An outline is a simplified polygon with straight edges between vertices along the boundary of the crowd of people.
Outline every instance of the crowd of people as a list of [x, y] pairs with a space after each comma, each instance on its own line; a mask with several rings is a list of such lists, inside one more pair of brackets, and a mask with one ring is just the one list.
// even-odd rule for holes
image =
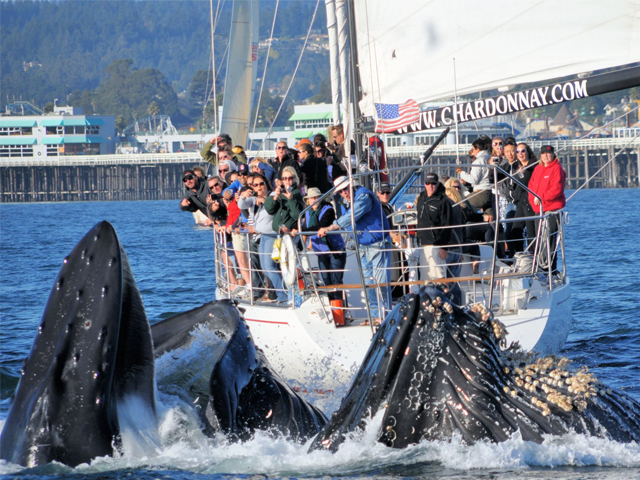
[[[424, 175], [424, 189], [414, 200], [418, 226], [414, 230], [395, 228], [392, 221], [394, 210], [389, 202], [393, 188], [384, 180], [374, 192], [348, 176], [350, 162], [344, 158], [345, 137], [341, 124], [332, 128], [331, 142], [320, 133], [313, 140], [303, 139], [291, 149], [284, 140], [277, 143], [273, 160], [260, 157], [248, 159], [242, 146], [233, 146], [232, 139], [224, 133], [204, 144], [201, 155], [215, 170], [209, 177], [201, 167], [195, 167], [184, 172], [185, 198], [179, 203], [182, 210], [201, 213], [205, 225], [213, 226], [225, 248], [220, 260], [229, 290], [237, 296], [284, 305], [292, 304], [273, 250], [280, 236], [290, 234], [299, 249], [309, 249], [317, 255], [322, 280], [325, 285], [342, 285], [346, 262], [344, 232], [355, 231], [365, 283], [378, 288], [365, 288], [372, 320], [378, 324], [391, 307], [391, 251], [395, 248], [405, 252], [403, 261], [413, 273], [412, 279], [436, 279], [459, 276], [462, 256], [472, 259], [473, 270], [476, 274], [480, 256], [479, 245], [498, 238], [497, 255], [507, 262], [532, 245], [541, 227], [535, 218], [540, 212], [555, 212], [565, 206], [564, 186], [566, 176], [551, 146], [541, 147], [539, 162], [530, 146], [513, 138], [479, 138], [473, 142], [469, 156], [472, 163], [469, 169], [457, 168], [455, 177], [439, 177], [434, 171]], [[558, 215], [550, 215], [548, 225], [550, 236], [549, 251], [554, 252], [558, 228]], [[342, 299], [342, 291], [328, 291], [329, 300]], [[495, 216], [509, 221], [501, 223], [496, 236]], [[557, 268], [554, 254], [550, 259], [552, 270]], [[325, 196], [333, 188], [333, 195]]]

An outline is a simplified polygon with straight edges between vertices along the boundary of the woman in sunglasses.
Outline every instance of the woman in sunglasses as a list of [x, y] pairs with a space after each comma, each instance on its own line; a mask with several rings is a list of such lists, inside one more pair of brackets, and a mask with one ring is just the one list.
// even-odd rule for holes
[[[528, 186], [530, 180], [534, 169], [538, 162], [536, 157], [533, 151], [529, 145], [525, 143], [519, 143], [516, 147], [516, 154], [520, 167], [514, 176], [517, 180], [525, 186]], [[512, 238], [516, 239], [513, 249], [517, 252], [524, 250], [525, 232], [526, 227], [526, 241], [528, 245], [536, 236], [535, 220], [521, 220], [513, 223], [512, 232]], [[532, 217], [536, 215], [529, 202], [528, 195], [528, 191], [516, 183], [512, 195], [514, 198], [514, 203], [516, 207], [515, 218], [519, 218]]]
[[[238, 208], [249, 210], [250, 216], [249, 223], [254, 224], [249, 228], [249, 232], [260, 236], [258, 251], [261, 269], [271, 282], [271, 294], [275, 293], [276, 299], [280, 302], [286, 302], [287, 296], [283, 288], [283, 280], [278, 266], [272, 259], [273, 246], [277, 236], [277, 231], [273, 227], [273, 216], [265, 209], [265, 202], [270, 198], [270, 185], [266, 177], [260, 174], [254, 174], [252, 190], [246, 190], [241, 193], [238, 200]], [[272, 295], [267, 294], [260, 300], [267, 301], [272, 301]]]
[[287, 166], [282, 171], [281, 179], [283, 184], [276, 188], [273, 195], [268, 197], [265, 201], [265, 207], [268, 213], [273, 215], [273, 230], [279, 233], [288, 233], [292, 230], [297, 228], [297, 218], [305, 207], [304, 200], [299, 188], [299, 177], [293, 167]]

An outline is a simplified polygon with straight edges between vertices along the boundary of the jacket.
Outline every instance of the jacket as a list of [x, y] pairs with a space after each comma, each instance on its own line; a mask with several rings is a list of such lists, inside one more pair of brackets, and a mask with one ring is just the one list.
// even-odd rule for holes
[[[556, 158], [546, 166], [541, 162], [535, 167], [527, 188], [536, 193], [541, 199], [544, 212], [555, 211], [563, 208], [566, 204], [566, 200], [564, 191], [566, 178], [566, 173], [560, 164], [558, 159]], [[534, 195], [530, 193], [528, 195], [530, 204], [535, 213], [540, 213], [540, 207], [534, 204]]]
[[491, 189], [493, 185], [490, 179], [490, 168], [486, 167], [490, 158], [490, 152], [485, 150], [485, 151], [480, 152], [473, 162], [469, 173], [465, 172], [461, 172], [459, 175], [461, 179], [473, 186], [474, 192]]
[[[515, 182], [513, 182], [512, 189], [512, 196], [514, 200], [513, 202], [516, 206], [522, 202], [528, 204], [528, 191]], [[521, 167], [520, 169], [514, 176], [519, 182], [528, 187], [535, 166], [530, 163], [527, 167], [523, 168]]]
[[[330, 203], [323, 201], [317, 210], [310, 209], [306, 211], [302, 222], [306, 231], [316, 231], [322, 228], [330, 226], [335, 221], [335, 211]], [[329, 234], [324, 237], [320, 237], [316, 235], [311, 236], [310, 239], [314, 252], [343, 251], [345, 246], [344, 241], [341, 234]]]
[[322, 193], [325, 193], [330, 190], [332, 186], [329, 181], [326, 160], [314, 156], [310, 156], [305, 159], [301, 167], [301, 171], [306, 175], [305, 182], [307, 188], [319, 188]]
[[445, 193], [445, 188], [443, 184], [439, 183], [435, 193], [430, 197], [428, 197], [426, 191], [421, 192], [418, 198], [417, 204], [418, 224], [417, 238], [420, 246], [435, 245], [442, 246], [450, 244], [451, 235], [452, 229], [420, 230], [426, 228], [453, 225], [453, 220], [452, 205]]
[[256, 203], [257, 197], [253, 196], [245, 198], [240, 198], [238, 202], [238, 207], [242, 210], [249, 210], [251, 216], [253, 217], [254, 227], [257, 233], [262, 234], [269, 234], [273, 235], [275, 232], [272, 227], [273, 221], [273, 216], [266, 211], [264, 204], [257, 206]]
[[184, 211], [194, 212], [200, 210], [203, 214], [207, 215], [207, 198], [211, 193], [207, 181], [197, 176], [197, 181], [195, 187], [195, 191], [185, 187], [186, 191], [185, 198], [192, 202], [186, 207], [180, 205], [180, 209]]
[[305, 206], [302, 194], [297, 185], [291, 190], [292, 196], [290, 200], [281, 193], [276, 201], [273, 195], [268, 197], [265, 201], [265, 208], [268, 213], [273, 216], [273, 221], [272, 225], [275, 232], [279, 232], [281, 226], [286, 226], [289, 230], [298, 228], [298, 218]]
[[[388, 231], [390, 227], [381, 205], [376, 196], [369, 190], [362, 186], [358, 186], [354, 191], [353, 209], [355, 224], [355, 231], [357, 232], [358, 240], [361, 245], [366, 246], [386, 240], [389, 236], [388, 232], [382, 232], [382, 230]], [[351, 215], [350, 209], [334, 222], [342, 229], [346, 230], [351, 228]]]

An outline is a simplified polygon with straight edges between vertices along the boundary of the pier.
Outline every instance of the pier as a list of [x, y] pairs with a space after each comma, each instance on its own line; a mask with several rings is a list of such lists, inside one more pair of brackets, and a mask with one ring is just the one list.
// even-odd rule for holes
[[[196, 165], [212, 169], [196, 152], [190, 153], [78, 156], [49, 157], [45, 159], [25, 158], [0, 158], [0, 202], [102, 201], [179, 199], [183, 197], [184, 191], [181, 179], [183, 171]], [[602, 138], [575, 141], [529, 142], [536, 153], [543, 143], [553, 145], [567, 174], [567, 189], [576, 189], [592, 176], [586, 188], [619, 188], [638, 187], [640, 183], [640, 138]], [[455, 164], [459, 154], [461, 163], [469, 163], [467, 154], [471, 145], [441, 145], [429, 161], [432, 166]], [[415, 165], [427, 146], [389, 147], [387, 153], [390, 165], [395, 166]], [[248, 157], [258, 155], [273, 157], [273, 152], [249, 152]], [[391, 172], [390, 181], [395, 184], [398, 180], [396, 172]], [[602, 168], [614, 156], [614, 160]]]

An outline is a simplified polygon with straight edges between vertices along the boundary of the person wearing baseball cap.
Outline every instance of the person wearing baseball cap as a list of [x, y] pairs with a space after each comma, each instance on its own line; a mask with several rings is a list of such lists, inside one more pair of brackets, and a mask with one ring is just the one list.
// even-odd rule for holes
[[186, 191], [185, 196], [180, 203], [180, 210], [185, 211], [193, 212], [200, 210], [206, 217], [207, 213], [207, 199], [211, 192], [206, 179], [196, 176], [192, 168], [184, 171], [182, 178]]
[[390, 228], [394, 230], [394, 226], [390, 216], [394, 213], [394, 209], [392, 205], [389, 204], [391, 197], [392, 190], [389, 183], [384, 182], [380, 184], [380, 188], [376, 193], [379, 200], [387, 218], [390, 224]]
[[[372, 321], [376, 324], [380, 324], [385, 314], [391, 307], [391, 289], [389, 285], [390, 279], [391, 256], [388, 231], [390, 227], [379, 200], [372, 192], [363, 186], [353, 186], [351, 180], [345, 176], [341, 176], [334, 181], [335, 192], [341, 196], [351, 207], [329, 227], [319, 228], [318, 237], [324, 237], [328, 232], [336, 230], [355, 230], [357, 237], [363, 272], [367, 285], [375, 284], [379, 286], [382, 305], [378, 302], [378, 288], [366, 288]], [[355, 225], [351, 225], [351, 209], [352, 208]]]
[[426, 173], [424, 183], [426, 188], [420, 194], [416, 203], [418, 222], [417, 240], [421, 248], [419, 269], [422, 281], [428, 279], [435, 280], [445, 278], [447, 273], [447, 265], [446, 260], [449, 253], [446, 246], [450, 244], [452, 228], [436, 228], [440, 227], [448, 227], [453, 225], [453, 218], [452, 205], [448, 198], [443, 184], [439, 182], [439, 176], [435, 173]]
[[[534, 170], [528, 185], [529, 192], [528, 196], [530, 204], [536, 214], [541, 213], [557, 212], [566, 206], [565, 190], [566, 174], [557, 157], [552, 145], [543, 145], [540, 150], [540, 162]], [[557, 258], [555, 251], [557, 243], [558, 221], [558, 214], [552, 214], [548, 217], [550, 249], [552, 255], [551, 268], [555, 271]], [[539, 231], [537, 224], [535, 231]]]

